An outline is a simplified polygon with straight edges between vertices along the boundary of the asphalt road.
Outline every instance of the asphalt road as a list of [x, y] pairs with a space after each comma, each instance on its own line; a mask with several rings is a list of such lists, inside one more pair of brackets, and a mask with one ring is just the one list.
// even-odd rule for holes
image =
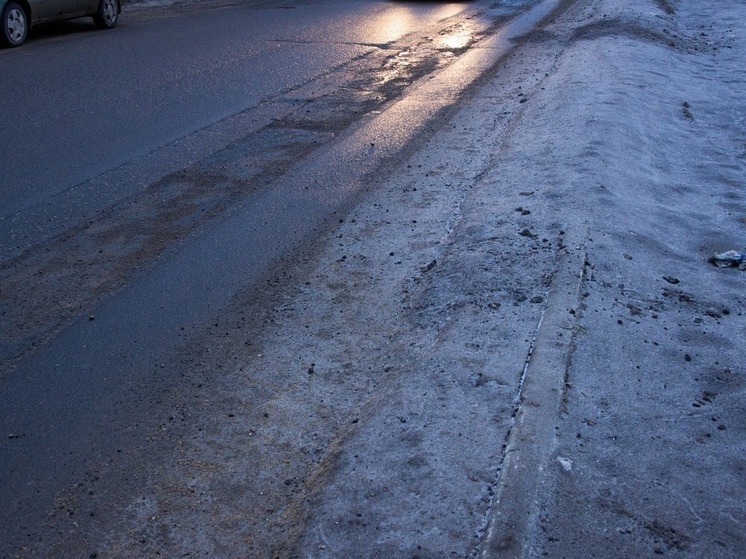
[[5, 77], [0, 87], [1, 146], [0, 206], [3, 219], [75, 187], [85, 181], [234, 114], [257, 106], [260, 102], [342, 65], [377, 47], [384, 47], [405, 35], [470, 9], [470, 4], [395, 4], [383, 2], [261, 2], [242, 5], [211, 4], [209, 9], [193, 9], [172, 13], [144, 10], [138, 5], [124, 12], [120, 26], [112, 32], [98, 33], [88, 19], [42, 27], [35, 32], [23, 49], [0, 52], [0, 69]]
[[[5, 557], [42, 534], [44, 521], [61, 492], [92, 472], [92, 464], [113, 463], [119, 454], [137, 455], [142, 473], [143, 433], [163, 419], [152, 411], [178, 388], [195, 357], [188, 349], [238, 293], [249, 293], [268, 283], [282, 287], [284, 264], [311, 253], [317, 236], [334, 225], [373, 174], [385, 173], [388, 164], [428, 139], [478, 74], [451, 74], [439, 89], [417, 97], [371, 127], [365, 123], [395, 101], [406, 101], [414, 87], [455, 62], [481, 37], [485, 37], [532, 2], [454, 3], [326, 2], [216, 3], [165, 8], [133, 6], [113, 32], [98, 32], [86, 20], [38, 28], [22, 48], [0, 52], [0, 84], [0, 169], [0, 359], [0, 512], [0, 555]], [[273, 293], [264, 289], [254, 311]], [[121, 483], [139, 484], [135, 473]]]

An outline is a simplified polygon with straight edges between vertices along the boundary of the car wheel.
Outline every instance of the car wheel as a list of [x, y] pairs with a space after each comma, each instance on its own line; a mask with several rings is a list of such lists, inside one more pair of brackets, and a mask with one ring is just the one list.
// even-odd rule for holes
[[0, 44], [7, 47], [16, 47], [21, 45], [26, 39], [28, 32], [28, 20], [27, 15], [23, 8], [15, 2], [7, 2], [2, 11], [0, 26]]
[[119, 4], [118, 0], [99, 0], [99, 5], [97, 13], [93, 17], [96, 26], [101, 29], [110, 29], [116, 26], [120, 10]]

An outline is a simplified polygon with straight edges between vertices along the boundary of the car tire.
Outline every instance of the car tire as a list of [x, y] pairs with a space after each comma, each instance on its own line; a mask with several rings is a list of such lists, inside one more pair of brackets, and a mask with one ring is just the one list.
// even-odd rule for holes
[[0, 17], [0, 44], [5, 47], [18, 47], [25, 41], [28, 34], [29, 26], [29, 22], [28, 15], [18, 3], [12, 1], [5, 4]]
[[95, 25], [100, 29], [110, 29], [115, 27], [117, 23], [120, 11], [119, 0], [99, 0], [99, 5], [97, 13], [93, 17]]

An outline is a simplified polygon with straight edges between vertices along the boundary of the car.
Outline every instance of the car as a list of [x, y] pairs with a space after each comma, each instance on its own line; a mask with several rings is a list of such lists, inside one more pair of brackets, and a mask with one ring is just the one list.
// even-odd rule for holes
[[92, 17], [97, 27], [104, 29], [110, 29], [116, 26], [123, 5], [127, 0], [0, 0], [0, 45], [6, 47], [17, 47], [24, 43], [32, 26], [40, 23], [85, 17]]

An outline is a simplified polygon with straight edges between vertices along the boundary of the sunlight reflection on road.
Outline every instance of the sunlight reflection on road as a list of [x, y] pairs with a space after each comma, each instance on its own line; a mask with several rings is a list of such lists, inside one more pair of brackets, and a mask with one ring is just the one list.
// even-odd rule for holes
[[442, 32], [436, 43], [439, 48], [454, 49], [454, 50], [461, 49], [469, 45], [474, 36], [474, 31], [472, 27], [460, 24]]
[[[384, 44], [394, 41], [411, 32], [421, 29], [422, 23], [421, 13], [423, 8], [423, 4], [400, 5], [393, 9], [387, 10], [378, 17], [370, 20], [370, 27], [377, 30], [377, 43]], [[453, 3], [435, 7], [427, 6], [428, 20], [436, 19], [441, 20], [455, 15], [464, 10], [464, 5]]]

